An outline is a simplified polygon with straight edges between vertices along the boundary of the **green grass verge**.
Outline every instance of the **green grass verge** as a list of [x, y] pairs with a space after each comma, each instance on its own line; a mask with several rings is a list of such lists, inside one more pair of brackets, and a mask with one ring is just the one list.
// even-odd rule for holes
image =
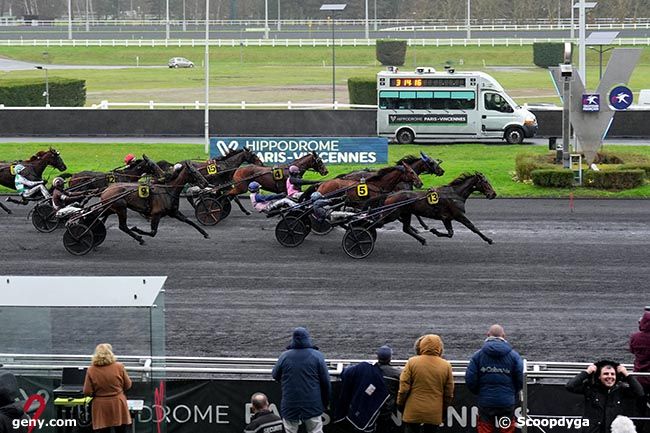
[[[650, 185], [623, 191], [600, 191], [586, 188], [564, 189], [547, 189], [513, 181], [515, 156], [521, 153], [533, 153], [540, 154], [548, 152], [545, 147], [537, 146], [491, 145], [479, 144], [455, 144], [447, 145], [420, 146], [416, 145], [402, 146], [394, 145], [389, 147], [389, 159], [391, 163], [408, 154], [417, 155], [422, 149], [431, 156], [444, 160], [442, 165], [446, 172], [443, 177], [423, 176], [425, 187], [446, 184], [463, 172], [480, 171], [486, 175], [500, 197], [565, 198], [572, 191], [576, 197], [609, 198], [650, 198]], [[114, 143], [108, 144], [86, 143], [62, 143], [56, 145], [68, 167], [68, 172], [72, 173], [84, 170], [107, 171], [121, 165], [123, 156], [128, 153], [140, 154], [145, 153], [154, 160], [164, 159], [173, 162], [185, 159], [206, 159], [202, 144], [152, 144]], [[48, 146], [41, 143], [0, 143], [0, 160], [23, 159]], [[619, 146], [611, 145], [603, 147], [605, 151], [624, 156], [638, 154], [650, 157], [650, 146]], [[362, 165], [329, 165], [330, 177], [356, 169], [366, 167]], [[59, 172], [49, 167], [43, 177], [51, 179]], [[318, 179], [317, 175], [309, 173], [307, 178]]]

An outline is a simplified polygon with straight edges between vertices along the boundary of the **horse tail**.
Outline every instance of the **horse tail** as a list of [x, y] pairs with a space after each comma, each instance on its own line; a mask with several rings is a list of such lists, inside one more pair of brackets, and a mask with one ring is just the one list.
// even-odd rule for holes
[[312, 184], [307, 188], [301, 196], [299, 200], [299, 202], [303, 202], [309, 199], [310, 198], [312, 193], [315, 192], [320, 184]]

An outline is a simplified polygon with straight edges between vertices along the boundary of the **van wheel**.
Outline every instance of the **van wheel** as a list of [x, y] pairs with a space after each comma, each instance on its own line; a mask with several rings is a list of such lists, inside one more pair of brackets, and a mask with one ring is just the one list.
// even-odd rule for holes
[[519, 144], [523, 143], [524, 137], [524, 133], [521, 127], [510, 127], [506, 129], [504, 136], [505, 140], [510, 144]]
[[413, 143], [414, 139], [414, 135], [412, 131], [408, 129], [402, 129], [397, 132], [396, 137], [398, 143], [403, 144], [409, 144]]

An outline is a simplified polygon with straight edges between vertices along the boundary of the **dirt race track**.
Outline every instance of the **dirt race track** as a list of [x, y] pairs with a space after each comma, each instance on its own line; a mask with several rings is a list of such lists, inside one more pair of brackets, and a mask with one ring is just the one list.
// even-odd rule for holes
[[[435, 238], [427, 233], [429, 244], [424, 248], [394, 225], [380, 231], [374, 253], [367, 260], [350, 260], [341, 249], [342, 232], [334, 232], [323, 238], [310, 235], [302, 246], [290, 250], [279, 245], [274, 236], [275, 221], [258, 214], [246, 218], [236, 209], [223, 223], [208, 229], [212, 239], [207, 240], [184, 223], [164, 218], [157, 237], [141, 246], [118, 230], [116, 217], [109, 218], [107, 242], [85, 257], [70, 256], [62, 246], [63, 229], [50, 234], [39, 234], [26, 219], [27, 209], [14, 207], [13, 216], [0, 212], [0, 275], [167, 275], [166, 310], [167, 353], [171, 355], [250, 356], [276, 357], [283, 349], [294, 326], [307, 326], [322, 351], [330, 358], [368, 358], [380, 344], [391, 343], [399, 360], [411, 356], [414, 339], [423, 333], [436, 332], [444, 338], [447, 359], [466, 359], [480, 346], [484, 332], [494, 321], [504, 325], [510, 341], [529, 360], [584, 361], [606, 356], [629, 363], [632, 359], [626, 348], [629, 334], [635, 330], [644, 305], [650, 305], [648, 253], [650, 245], [650, 201], [579, 200], [572, 214], [566, 200], [498, 200], [469, 199], [466, 215], [495, 242], [491, 247], [459, 224], [453, 239]], [[139, 348], [129, 346], [129, 329], [122, 327], [107, 334], [119, 354], [139, 354]], [[82, 344], [74, 338], [63, 338], [55, 350], [67, 353], [90, 353], [96, 341]], [[130, 225], [146, 226], [148, 222], [132, 214]]]

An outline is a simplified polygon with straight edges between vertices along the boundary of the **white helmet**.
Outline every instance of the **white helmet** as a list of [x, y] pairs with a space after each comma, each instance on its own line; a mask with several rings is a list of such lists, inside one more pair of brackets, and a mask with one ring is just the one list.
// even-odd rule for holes
[[173, 167], [173, 170], [176, 172], [180, 171], [183, 167], [184, 166], [180, 163], [176, 163]]
[[64, 180], [62, 177], [55, 177], [52, 182], [52, 185], [55, 186], [63, 186], [65, 181]]

